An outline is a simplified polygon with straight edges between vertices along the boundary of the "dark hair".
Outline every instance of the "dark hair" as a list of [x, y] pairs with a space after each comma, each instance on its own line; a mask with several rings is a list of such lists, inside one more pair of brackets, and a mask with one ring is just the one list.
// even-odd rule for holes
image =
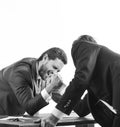
[[78, 40], [79, 41], [83, 41], [93, 43], [97, 43], [93, 37], [89, 35], [83, 35], [79, 37]]
[[45, 54], [47, 54], [48, 55], [49, 59], [55, 60], [57, 58], [63, 61], [64, 64], [67, 64], [67, 57], [65, 52], [61, 49], [57, 47], [52, 47], [54, 48], [51, 48], [47, 50], [39, 57], [37, 61], [43, 60], [42, 59]]
[[73, 62], [74, 61], [78, 58], [75, 58], [78, 50], [81, 42], [86, 42], [90, 43], [97, 44], [97, 43], [92, 36], [88, 35], [80, 35], [82, 36], [78, 37], [78, 39], [74, 41], [72, 45], [71, 54], [73, 58]]

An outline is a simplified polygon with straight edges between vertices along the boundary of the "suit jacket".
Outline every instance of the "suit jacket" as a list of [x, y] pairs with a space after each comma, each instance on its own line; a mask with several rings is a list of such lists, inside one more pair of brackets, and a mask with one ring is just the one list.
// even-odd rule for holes
[[60, 101], [57, 105], [56, 108], [65, 113], [69, 115], [72, 110], [79, 101], [85, 90], [92, 91], [97, 99], [101, 99], [105, 101], [115, 108], [116, 109], [120, 111], [120, 91], [119, 93], [120, 85], [120, 55], [103, 46], [97, 44], [93, 44], [88, 42], [78, 42], [80, 43], [76, 43], [72, 48], [72, 55], [74, 64], [76, 68], [74, 77], [67, 88], [63, 96]]
[[[88, 92], [83, 99], [78, 102], [74, 108], [74, 111], [81, 117], [83, 117], [87, 115], [91, 112], [93, 116], [97, 123], [98, 123], [103, 127], [120, 127], [118, 126], [113, 126], [113, 122], [116, 120], [114, 120], [116, 116], [114, 113], [114, 112], [111, 111], [102, 101], [98, 100], [98, 99], [94, 94], [93, 92], [89, 90]], [[118, 122], [120, 123], [119, 120]]]
[[20, 115], [25, 113], [26, 112], [31, 115], [32, 115], [42, 108], [43, 107], [47, 105], [46, 101], [42, 98], [41, 94], [37, 95], [35, 92], [33, 82], [31, 81], [36, 80], [36, 59], [34, 58], [25, 58], [5, 68], [0, 71], [0, 115]]

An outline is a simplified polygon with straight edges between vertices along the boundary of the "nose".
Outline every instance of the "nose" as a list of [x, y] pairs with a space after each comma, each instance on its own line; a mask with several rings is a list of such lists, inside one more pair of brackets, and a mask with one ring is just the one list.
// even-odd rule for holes
[[50, 70], [49, 70], [47, 74], [48, 74], [49, 77], [50, 75], [54, 74], [54, 72]]

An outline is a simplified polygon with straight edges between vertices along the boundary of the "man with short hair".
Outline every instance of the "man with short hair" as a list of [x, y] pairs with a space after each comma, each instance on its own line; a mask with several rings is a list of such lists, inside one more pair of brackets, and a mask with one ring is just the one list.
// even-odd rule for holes
[[59, 87], [60, 80], [57, 74], [62, 69], [65, 64], [67, 64], [67, 57], [65, 53], [62, 49], [55, 47], [53, 47], [44, 52], [38, 59], [34, 58], [25, 58], [5, 68], [0, 71], [0, 115], [23, 115], [26, 111], [29, 115], [33, 115], [42, 108], [49, 104], [49, 100], [52, 96], [52, 94], [56, 87]]
[[[83, 35], [73, 42], [72, 49], [71, 51], [73, 60], [75, 67], [76, 68], [74, 77], [66, 89], [66, 90], [61, 99], [54, 109], [52, 113], [46, 118], [43, 118], [41, 122], [41, 127], [52, 127], [56, 125], [59, 119], [61, 119], [64, 114], [65, 114], [69, 115], [73, 109], [81, 118], [91, 112], [97, 123], [98, 123], [103, 127], [120, 127], [120, 54], [118, 54], [112, 51], [106, 47], [101, 45], [97, 44], [93, 37], [92, 37], [88, 35]], [[88, 92], [82, 101], [81, 98], [86, 89]]]

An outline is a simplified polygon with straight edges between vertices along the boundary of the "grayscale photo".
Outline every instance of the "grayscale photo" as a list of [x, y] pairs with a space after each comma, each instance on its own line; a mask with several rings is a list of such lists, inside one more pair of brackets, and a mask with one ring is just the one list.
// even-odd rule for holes
[[59, 126], [70, 127], [120, 127], [120, 46], [120, 13], [119, 0], [33, 0], [0, 0], [0, 127], [54, 127]]

